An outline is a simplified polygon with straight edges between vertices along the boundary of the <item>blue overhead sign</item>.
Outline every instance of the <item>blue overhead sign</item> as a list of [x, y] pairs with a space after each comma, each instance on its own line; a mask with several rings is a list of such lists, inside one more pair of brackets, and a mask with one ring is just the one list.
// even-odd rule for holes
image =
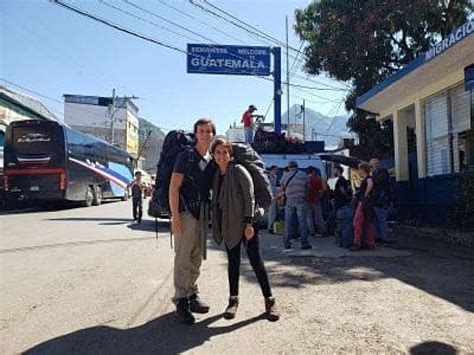
[[259, 46], [255, 47], [244, 46], [222, 45], [187, 44], [187, 73], [244, 75], [249, 75], [270, 76], [270, 55], [271, 51], [270, 47]]

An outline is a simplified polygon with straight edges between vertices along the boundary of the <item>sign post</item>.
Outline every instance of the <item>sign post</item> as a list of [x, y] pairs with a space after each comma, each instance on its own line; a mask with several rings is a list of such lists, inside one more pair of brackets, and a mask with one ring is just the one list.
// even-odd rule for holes
[[213, 45], [202, 44], [187, 44], [187, 73], [206, 74], [235, 75], [262, 76], [268, 76], [272, 74], [270, 70], [270, 55], [273, 51], [274, 59], [274, 69], [273, 73], [274, 79], [274, 129], [276, 133], [281, 134], [281, 50], [278, 46], [273, 48], [260, 46]]

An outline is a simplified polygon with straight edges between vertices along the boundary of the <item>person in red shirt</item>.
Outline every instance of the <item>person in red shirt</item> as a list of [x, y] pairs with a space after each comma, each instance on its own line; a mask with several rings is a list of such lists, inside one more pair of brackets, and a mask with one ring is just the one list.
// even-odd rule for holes
[[306, 199], [307, 207], [307, 220], [308, 228], [310, 235], [315, 235], [317, 229], [323, 236], [326, 232], [322, 211], [321, 202], [320, 198], [324, 194], [323, 185], [320, 170], [314, 167], [310, 166], [308, 169], [308, 181], [307, 185], [308, 187]]
[[256, 116], [252, 114], [258, 109], [253, 105], [250, 105], [246, 111], [243, 114], [241, 121], [243, 123], [244, 127], [245, 143], [250, 144], [254, 143], [253, 142], [253, 134], [254, 136], [253, 127], [253, 118]]

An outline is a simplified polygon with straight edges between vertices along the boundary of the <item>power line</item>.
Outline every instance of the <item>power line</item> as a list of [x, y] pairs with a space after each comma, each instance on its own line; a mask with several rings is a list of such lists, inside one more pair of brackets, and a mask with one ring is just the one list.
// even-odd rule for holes
[[121, 8], [116, 6], [109, 3], [104, 0], [98, 0], [100, 3], [106, 6], [114, 9], [120, 12], [137, 19], [147, 23], [171, 33], [185, 38], [191, 40], [196, 40], [181, 33], [175, 31], [166, 27], [161, 26], [157, 24], [156, 23], [145, 19]]
[[194, 5], [195, 6], [203, 11], [231, 24], [245, 31], [250, 33], [259, 38], [260, 41], [264, 40], [266, 44], [270, 41], [271, 42], [268, 38], [250, 30], [242, 25], [239, 24], [234, 21], [230, 20], [219, 14], [201, 5], [194, 2], [194, 0], [188, 0], [190, 4]]
[[55, 4], [59, 6], [63, 7], [80, 15], [86, 17], [122, 32], [126, 33], [133, 36], [169, 49], [186, 54], [186, 51], [168, 44], [162, 42], [146, 36], [128, 29], [119, 25], [115, 24], [112, 22], [101, 18], [85, 11], [77, 8], [65, 3], [60, 0], [50, 0]]
[[[265, 38], [281, 46], [286, 46], [284, 42], [272, 36], [250, 24], [242, 20], [219, 7], [211, 3], [207, 0], [203, 0], [205, 4], [233, 19], [244, 25], [248, 27], [238, 26], [238, 27], [255, 34], [259, 34]], [[299, 50], [291, 46], [287, 46], [290, 49], [298, 53], [302, 53]], [[252, 28], [255, 32], [248, 30], [248, 28]], [[194, 3], [193, 0], [189, 0], [193, 5]], [[196, 4], [195, 5], [200, 6]]]
[[[41, 94], [34, 90], [25, 87], [8, 80], [4, 78], [0, 78], [0, 80], [12, 86], [13, 86], [42, 98], [64, 105], [64, 102], [46, 95]], [[75, 108], [77, 109], [97, 116], [97, 112], [90, 110], [85, 107], [79, 107], [79, 106]], [[59, 118], [63, 123], [68, 124], [64, 121], [64, 117], [60, 117]], [[64, 112], [59, 112], [61, 115], [64, 116]], [[52, 110], [54, 111], [58, 113], [56, 110]]]
[[[137, 5], [128, 0], [121, 0], [131, 6], [140, 10], [146, 13], [162, 20], [177, 27], [208, 41], [217, 44], [217, 42], [210, 38], [202, 35], [194, 31], [188, 29], [173, 21], [167, 19], [143, 7]], [[155, 22], [149, 21], [143, 18], [111, 4], [106, 2], [105, 0], [97, 0], [101, 3], [116, 10], [126, 14], [135, 18], [172, 33], [185, 38], [193, 40], [192, 38], [177, 32], [161, 26], [156, 24]], [[325, 90], [329, 91], [332, 89], [327, 89], [307, 86], [295, 84], [289, 84], [294, 86], [298, 86], [305, 89], [309, 89], [325, 91]], [[332, 91], [333, 90], [339, 90], [343, 91], [344, 89], [333, 87]], [[297, 57], [301, 53], [297, 52]], [[303, 44], [301, 41], [300, 49]], [[332, 87], [326, 84], [325, 86]], [[175, 6], [171, 8], [176, 9]], [[244, 59], [242, 56], [240, 59]], [[235, 57], [239, 57], [234, 55], [233, 55]]]
[[[201, 5], [196, 3], [195, 0], [188, 0], [191, 4], [199, 8], [204, 11], [213, 15], [231, 24], [252, 34], [277, 44], [281, 46], [286, 47], [285, 43], [277, 39], [235, 16], [211, 3], [207, 0], [203, 0], [205, 4], [246, 26], [251, 28], [258, 32], [258, 33], [254, 32], [243, 26], [238, 24], [233, 21], [229, 20], [213, 11], [208, 9]], [[306, 54], [300, 50], [305, 42], [301, 42], [299, 50], [291, 46], [287, 47], [297, 53], [296, 57], [291, 56], [294, 61], [292, 68], [294, 67], [298, 59], [298, 55], [303, 55], [302, 59]], [[334, 88], [336, 90], [344, 90], [344, 89], [335, 87], [328, 84], [320, 83], [321, 85]], [[309, 79], [299, 76], [302, 80], [306, 80], [310, 81]], [[258, 35], [260, 33], [263, 35]], [[295, 76], [297, 75], [293, 74]]]
[[145, 8], [135, 4], [128, 0], [121, 0], [131, 6], [144, 12], [165, 22], [175, 26], [179, 28], [197, 36], [208, 41], [213, 42], [213, 40], [209, 38], [191, 30], [173, 21], [167, 19]]
[[212, 26], [205, 22], [200, 20], [196, 17], [189, 14], [183, 10], [176, 7], [167, 3], [163, 0], [158, 0], [161, 4], [169, 8], [170, 8], [176, 12], [181, 15], [189, 18], [217, 32], [237, 41], [243, 44], [244, 42], [240, 39], [229, 34], [229, 33], [225, 32], [214, 26]]
[[[187, 51], [162, 42], [155, 39], [131, 30], [119, 25], [112, 22], [99, 17], [88, 12], [77, 8], [71, 5], [65, 3], [60, 0], [52, 0], [54, 4], [63, 7], [68, 10], [72, 11], [80, 15], [88, 18], [125, 33], [144, 40], [173, 50], [184, 54], [188, 54], [197, 57], [203, 58], [202, 56], [192, 53], [188, 53]], [[302, 90], [301, 85], [293, 84], [289, 84], [296, 89], [305, 93], [319, 98], [325, 100], [329, 102], [332, 101], [325, 98], [312, 93], [307, 92]], [[274, 80], [264, 77], [254, 75], [254, 77], [269, 81], [273, 81]], [[320, 89], [315, 87], [305, 87], [311, 89]], [[128, 3], [131, 3], [127, 0], [122, 0]]]

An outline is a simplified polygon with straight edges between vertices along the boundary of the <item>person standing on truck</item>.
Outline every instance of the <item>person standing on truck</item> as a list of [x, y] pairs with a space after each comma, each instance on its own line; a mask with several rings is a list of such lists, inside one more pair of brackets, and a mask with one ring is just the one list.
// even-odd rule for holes
[[250, 105], [246, 111], [243, 114], [241, 121], [243, 123], [244, 127], [245, 143], [248, 144], [252, 144], [253, 142], [254, 128], [253, 129], [254, 124], [254, 120], [255, 115], [253, 114], [257, 109], [254, 105]]

